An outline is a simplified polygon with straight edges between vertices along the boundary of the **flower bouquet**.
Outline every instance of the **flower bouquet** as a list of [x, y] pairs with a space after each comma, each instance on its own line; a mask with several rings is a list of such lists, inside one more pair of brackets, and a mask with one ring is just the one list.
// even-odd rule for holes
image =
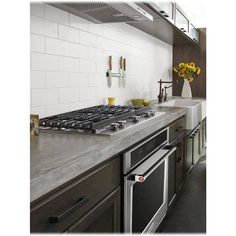
[[192, 82], [196, 76], [200, 74], [201, 70], [200, 67], [196, 67], [195, 63], [191, 62], [192, 63], [181, 63], [178, 65], [173, 67], [173, 70], [177, 73], [179, 77], [184, 78], [184, 83], [181, 96], [184, 97], [192, 97], [191, 88], [189, 82]]
[[192, 63], [181, 63], [177, 66], [176, 66], [172, 69], [181, 77], [188, 80], [190, 82], [192, 82], [195, 77], [200, 74], [201, 70], [200, 68], [195, 66], [195, 63], [191, 62]]

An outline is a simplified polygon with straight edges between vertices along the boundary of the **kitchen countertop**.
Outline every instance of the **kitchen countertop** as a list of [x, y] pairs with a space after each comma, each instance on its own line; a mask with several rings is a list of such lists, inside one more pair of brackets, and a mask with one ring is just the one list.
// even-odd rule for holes
[[65, 133], [55, 132], [40, 132], [39, 136], [35, 137], [31, 140], [31, 144], [30, 148], [31, 154], [31, 161], [30, 186], [31, 202], [35, 200], [65, 183], [82, 174], [86, 171], [128, 148], [142, 139], [172, 122], [177, 119], [186, 114], [186, 108], [168, 107], [159, 107], [153, 104], [152, 108], [160, 112], [165, 112], [165, 114], [159, 117], [154, 118], [131, 128], [118, 133], [112, 136], [105, 136], [86, 134]]

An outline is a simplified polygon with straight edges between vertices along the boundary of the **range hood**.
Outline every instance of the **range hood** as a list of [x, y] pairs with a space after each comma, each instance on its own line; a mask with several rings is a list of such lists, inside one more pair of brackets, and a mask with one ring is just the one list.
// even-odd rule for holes
[[126, 22], [124, 23], [132, 22], [149, 21], [153, 21], [153, 16], [139, 6], [135, 3], [131, 2], [59, 2], [57, 3], [49, 3], [49, 4], [66, 11], [70, 13], [81, 17], [94, 23], [105, 23]]

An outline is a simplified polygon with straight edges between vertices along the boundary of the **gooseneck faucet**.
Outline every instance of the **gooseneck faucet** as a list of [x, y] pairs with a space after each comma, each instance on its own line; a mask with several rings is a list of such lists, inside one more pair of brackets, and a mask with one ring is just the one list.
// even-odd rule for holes
[[[157, 82], [160, 84], [159, 87], [158, 102], [159, 103], [161, 103], [163, 101], [164, 95], [163, 96], [164, 89], [162, 88], [162, 84], [169, 84], [171, 83], [172, 85], [173, 81], [162, 81], [162, 79], [161, 79]], [[164, 100], [168, 99], [167, 98], [166, 90], [165, 92], [165, 96], [166, 95]], [[171, 87], [171, 85], [167, 87], [165, 87], [165, 90], [167, 89], [166, 88]]]

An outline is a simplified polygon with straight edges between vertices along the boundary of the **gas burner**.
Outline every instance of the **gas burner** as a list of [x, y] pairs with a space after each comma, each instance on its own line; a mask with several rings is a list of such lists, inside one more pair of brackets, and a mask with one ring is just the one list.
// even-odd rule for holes
[[48, 117], [40, 119], [40, 130], [62, 131], [71, 132], [76, 131], [103, 134], [109, 134], [117, 132], [126, 128], [137, 124], [156, 116], [155, 111], [148, 107], [121, 106], [121, 105], [116, 106], [101, 105], [73, 111]]

